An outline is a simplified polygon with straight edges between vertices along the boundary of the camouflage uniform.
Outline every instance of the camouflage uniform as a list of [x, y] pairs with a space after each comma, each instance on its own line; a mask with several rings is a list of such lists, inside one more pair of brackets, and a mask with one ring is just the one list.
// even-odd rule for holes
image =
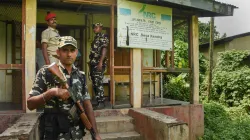
[[[75, 109], [74, 103], [71, 98], [65, 101], [61, 100], [54, 96], [51, 100], [47, 101], [44, 107], [44, 112], [40, 119], [40, 139], [45, 140], [80, 140], [85, 135], [84, 131], [84, 127], [79, 121], [79, 117], [75, 117], [75, 116], [70, 114], [69, 111]], [[85, 74], [79, 70], [73, 65], [71, 74], [69, 75], [67, 71], [59, 61], [58, 66], [65, 75], [69, 86], [74, 89], [77, 89], [75, 93], [77, 98], [82, 100], [89, 100], [90, 98], [87, 88], [85, 80]], [[48, 89], [59, 86], [59, 84], [53, 76], [48, 70], [47, 66], [45, 66], [39, 70], [36, 76], [32, 89], [29, 94], [32, 96], [36, 96], [41, 94], [47, 91]]]
[[[92, 82], [93, 88], [95, 95], [96, 98], [98, 102], [102, 102], [104, 99], [104, 93], [103, 82], [104, 72], [106, 68], [107, 64], [107, 58], [105, 57], [103, 64], [102, 71], [98, 71], [97, 68], [97, 66], [100, 61], [101, 56], [102, 54], [102, 50], [103, 48], [107, 48], [109, 43], [109, 39], [108, 39], [107, 35], [106, 35], [102, 33], [97, 33], [91, 45], [91, 49], [89, 57], [90, 61], [90, 74]], [[92, 26], [102, 26], [102, 24], [101, 23], [97, 23]]]

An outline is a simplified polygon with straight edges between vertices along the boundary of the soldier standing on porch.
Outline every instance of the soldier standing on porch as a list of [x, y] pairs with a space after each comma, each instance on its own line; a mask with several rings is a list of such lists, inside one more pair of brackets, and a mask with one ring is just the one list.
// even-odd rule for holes
[[95, 36], [93, 41], [91, 45], [91, 49], [89, 57], [90, 61], [89, 64], [90, 74], [92, 82], [93, 90], [94, 91], [96, 100], [98, 104], [97, 103], [96, 109], [101, 109], [105, 107], [104, 101], [105, 101], [104, 95], [103, 80], [104, 76], [104, 72], [106, 68], [107, 64], [107, 59], [106, 57], [107, 49], [109, 42], [108, 37], [104, 34], [102, 32], [102, 27], [103, 27], [102, 23], [95, 23], [97, 24], [93, 24], [93, 30], [96, 35]]
[[58, 39], [60, 36], [58, 30], [56, 30], [57, 23], [56, 18], [56, 14], [54, 13], [48, 12], [46, 18], [45, 16], [46, 23], [47, 21], [48, 28], [42, 32], [42, 37], [41, 41], [42, 45], [42, 50], [44, 58], [46, 65], [48, 65], [54, 62], [58, 63], [58, 58], [56, 52], [56, 51], [58, 48]]
[[[44, 105], [44, 110], [43, 114], [39, 118], [40, 122], [39, 124], [40, 140], [82, 140], [82, 138], [85, 134], [84, 130], [85, 126], [80, 121], [79, 115], [74, 102], [74, 97], [70, 96], [67, 89], [60, 88], [61, 84], [53, 75], [49, 68], [47, 64], [38, 71], [32, 88], [29, 94], [27, 101], [27, 105], [28, 109], [32, 110], [37, 108], [42, 105]], [[57, 52], [56, 50], [59, 60], [60, 60], [57, 65], [63, 75], [75, 97], [80, 100], [82, 105], [89, 120], [96, 134], [95, 140], [101, 140], [100, 136], [97, 130], [96, 123], [92, 106], [86, 84], [86, 80], [84, 72], [79, 71], [79, 69], [74, 66], [74, 62], [76, 58], [78, 52], [77, 45], [77, 41], [73, 37], [69, 36], [63, 36], [65, 37], [60, 37]]]

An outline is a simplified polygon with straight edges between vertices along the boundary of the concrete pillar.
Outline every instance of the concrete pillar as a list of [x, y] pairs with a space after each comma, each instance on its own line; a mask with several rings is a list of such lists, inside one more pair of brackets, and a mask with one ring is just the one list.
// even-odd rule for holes
[[133, 64], [132, 62], [133, 68], [132, 74], [133, 76], [132, 80], [133, 86], [133, 107], [136, 108], [141, 108], [142, 91], [142, 87], [141, 82], [142, 82], [142, 78], [141, 74], [142, 76], [141, 69], [142, 69], [141, 64], [142, 64], [141, 57], [142, 53], [141, 55], [141, 49], [132, 49], [133, 53]]
[[[25, 7], [26, 5], [25, 12], [25, 63], [24, 61], [25, 67], [25, 86], [26, 100], [27, 98], [29, 93], [32, 87], [35, 77], [36, 73], [35, 68], [36, 65], [35, 60], [36, 38], [36, 26], [37, 8], [37, 1], [35, 0], [26, 0], [26, 2]], [[26, 112], [31, 112], [27, 109], [27, 105], [26, 108]]]
[[192, 41], [191, 47], [192, 45], [192, 51], [194, 51], [190, 54], [192, 54], [191, 64], [192, 72], [192, 90], [193, 95], [192, 100], [191, 98], [193, 104], [198, 104], [199, 102], [199, 36], [198, 17], [196, 16], [192, 16], [191, 26], [192, 36]]

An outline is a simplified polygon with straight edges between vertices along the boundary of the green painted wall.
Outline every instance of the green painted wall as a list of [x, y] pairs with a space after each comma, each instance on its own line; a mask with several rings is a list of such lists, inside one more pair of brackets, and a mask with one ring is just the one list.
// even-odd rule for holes
[[47, 15], [47, 11], [50, 11], [56, 13], [57, 17], [58, 24], [69, 25], [80, 25], [84, 26], [85, 22], [85, 15], [84, 13], [80, 13], [69, 11], [60, 10], [46, 9], [38, 9], [37, 12], [37, 23], [46, 23], [45, 20], [45, 16]]
[[[88, 14], [88, 18], [86, 26], [85, 23], [85, 13], [80, 13], [69, 11], [62, 10], [46, 9], [38, 9], [37, 12], [37, 23], [42, 24], [46, 24], [45, 20], [44, 19], [47, 13], [48, 10], [57, 14], [57, 20], [59, 25], [76, 25], [86, 27], [87, 32], [88, 33], [83, 35], [87, 35], [87, 40], [83, 40], [87, 42], [87, 45], [85, 49], [88, 52], [84, 53], [82, 51], [82, 55], [84, 62], [84, 64], [89, 61], [89, 60], [88, 56], [90, 51], [91, 43], [93, 41], [94, 35], [91, 24], [92, 25], [94, 23], [99, 22], [103, 23], [104, 27], [110, 27], [111, 19], [110, 15], [108, 14]], [[5, 19], [21, 21], [21, 7], [5, 7], [0, 5], [0, 11], [2, 11], [1, 15], [5, 15], [5, 17], [0, 16], [0, 19]], [[144, 58], [145, 56], [144, 62], [145, 66], [149, 66], [149, 67], [153, 66], [153, 50], [143, 50], [144, 52]], [[116, 81], [128, 81], [129, 76], [125, 75], [118, 75], [114, 77]], [[90, 93], [92, 90], [91, 86], [91, 81], [88, 80], [88, 86]], [[116, 23], [117, 18], [115, 16], [115, 28], [117, 27]], [[145, 92], [148, 92], [149, 87], [145, 86], [146, 90]], [[86, 68], [84, 73], [88, 73], [88, 68]], [[118, 90], [117, 92], [118, 96], [120, 94]], [[1, 43], [3, 38], [1, 38], [0, 41]], [[106, 94], [107, 92], [107, 87], [106, 89]], [[0, 57], [4, 57], [3, 55]], [[109, 77], [108, 74], [107, 77]], [[5, 11], [4, 13], [2, 12]], [[105, 30], [104, 33], [106, 32]], [[128, 91], [130, 90], [125, 90]]]

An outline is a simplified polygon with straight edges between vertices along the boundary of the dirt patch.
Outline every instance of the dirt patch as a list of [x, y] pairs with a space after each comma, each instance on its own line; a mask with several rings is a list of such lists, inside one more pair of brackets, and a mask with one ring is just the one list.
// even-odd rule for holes
[[5, 115], [0, 115], [0, 134], [6, 130], [6, 129], [10, 127], [14, 124], [15, 124], [15, 122], [23, 115], [19, 114], [20, 115], [14, 114], [3, 114]]

